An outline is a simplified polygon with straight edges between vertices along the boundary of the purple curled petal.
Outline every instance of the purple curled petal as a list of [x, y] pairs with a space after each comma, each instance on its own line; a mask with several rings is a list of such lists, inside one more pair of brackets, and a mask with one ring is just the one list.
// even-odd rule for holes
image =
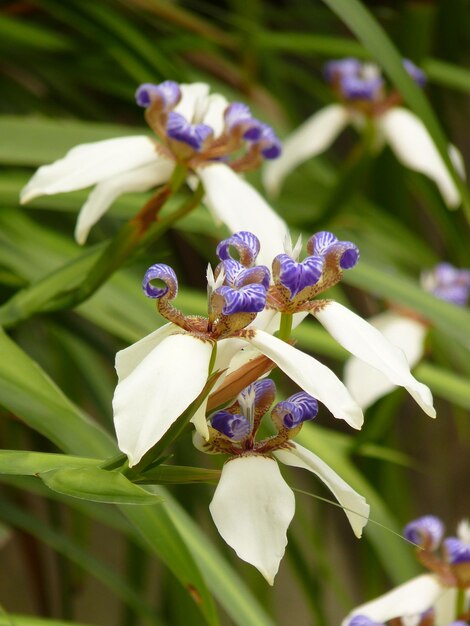
[[316, 399], [309, 394], [303, 391], [301, 391], [293, 395], [286, 400], [296, 405], [300, 410], [302, 414], [302, 421], [310, 420], [317, 416], [318, 410], [318, 403]]
[[470, 545], [467, 543], [456, 537], [448, 537], [443, 542], [444, 553], [446, 557], [447, 562], [451, 564], [455, 564], [470, 563]]
[[444, 532], [444, 524], [438, 517], [431, 515], [426, 515], [414, 520], [405, 526], [403, 533], [406, 539], [425, 549], [434, 550], [440, 545]]
[[359, 74], [363, 65], [358, 59], [349, 57], [344, 59], [328, 61], [323, 68], [323, 73], [326, 80], [330, 82], [337, 78], [347, 76], [354, 76]]
[[220, 242], [217, 248], [216, 253], [220, 260], [233, 259], [235, 260], [231, 253], [230, 248], [235, 248], [239, 256], [239, 262], [246, 267], [252, 267], [260, 250], [260, 243], [258, 238], [252, 233], [248, 231], [241, 231], [234, 234], [230, 237]]
[[250, 284], [259, 283], [267, 290], [270, 282], [270, 273], [268, 268], [262, 265], [249, 268], [247, 268], [239, 262], [232, 259], [223, 260], [219, 265], [224, 269], [225, 277], [224, 284], [230, 287], [237, 289]]
[[257, 313], [262, 311], [265, 306], [267, 293], [265, 288], [260, 284], [251, 284], [242, 287], [237, 290], [227, 286], [223, 286], [215, 290], [215, 293], [223, 297], [224, 301], [224, 306], [221, 312], [225, 315], [231, 315], [237, 313]]
[[201, 150], [205, 142], [213, 133], [213, 129], [205, 124], [199, 124], [193, 125], [188, 122], [185, 117], [178, 113], [174, 112], [170, 112], [168, 116], [166, 132], [169, 138], [185, 143], [197, 151]]
[[251, 386], [254, 387], [255, 393], [255, 408], [262, 405], [264, 406], [271, 405], [274, 400], [276, 392], [276, 387], [274, 381], [268, 378], [267, 378], [253, 382]]
[[411, 78], [421, 87], [425, 85], [427, 81], [426, 74], [409, 59], [403, 59], [403, 65], [405, 69]]
[[286, 254], [281, 254], [276, 257], [273, 263], [273, 267], [276, 266], [276, 280], [289, 290], [292, 298], [296, 296], [305, 288], [315, 285], [321, 277], [323, 268], [323, 258], [320, 256], [309, 256], [299, 264]]
[[262, 130], [258, 121], [253, 117], [249, 108], [246, 104], [235, 102], [228, 106], [224, 114], [224, 118], [227, 132], [230, 133], [236, 130], [242, 133], [243, 138], [250, 141], [256, 141], [260, 138]]
[[[165, 296], [170, 300], [176, 297], [178, 290], [178, 283], [176, 275], [173, 269], [169, 266], [165, 264], [155, 264], [148, 269], [144, 276], [142, 287], [144, 292], [147, 297], [155, 299], [159, 299]], [[166, 284], [164, 287], [156, 287], [150, 283], [154, 280], [159, 280]]]
[[470, 271], [465, 269], [459, 269], [448, 263], [443, 262], [438, 264], [434, 269], [423, 273], [421, 281], [424, 288], [436, 297], [460, 306], [465, 306], [470, 296]]
[[321, 231], [316, 233], [308, 240], [307, 245], [307, 251], [309, 255], [322, 255], [330, 246], [338, 241], [337, 237], [332, 233], [328, 231]]
[[300, 392], [279, 403], [274, 406], [272, 412], [272, 418], [276, 417], [281, 419], [284, 426], [289, 429], [297, 427], [305, 421], [314, 419], [318, 411], [318, 404], [315, 398], [304, 392]]
[[212, 415], [211, 420], [211, 426], [233, 441], [240, 441], [250, 434], [251, 428], [249, 421], [244, 415], [238, 414], [232, 414], [223, 410]]
[[349, 622], [348, 626], [386, 626], [382, 623], [379, 623], [372, 620], [368, 617], [364, 615], [354, 615]]
[[344, 270], [351, 269], [357, 264], [360, 255], [359, 250], [356, 245], [350, 242], [339, 242], [338, 247], [344, 248], [344, 250], [340, 257], [339, 262], [340, 267]]
[[370, 101], [376, 99], [378, 94], [384, 85], [384, 80], [380, 77], [376, 77], [369, 79], [360, 78], [355, 76], [343, 76], [339, 82], [339, 86], [344, 97], [348, 100], [366, 100]]
[[271, 160], [279, 157], [282, 151], [282, 145], [274, 130], [269, 125], [259, 122], [260, 135], [256, 142], [260, 149], [262, 156], [267, 159]]
[[137, 104], [142, 107], [146, 108], [156, 101], [159, 101], [162, 109], [167, 111], [174, 107], [177, 104], [181, 97], [181, 92], [178, 83], [171, 81], [165, 81], [157, 85], [149, 83], [145, 83], [139, 86], [135, 95]]

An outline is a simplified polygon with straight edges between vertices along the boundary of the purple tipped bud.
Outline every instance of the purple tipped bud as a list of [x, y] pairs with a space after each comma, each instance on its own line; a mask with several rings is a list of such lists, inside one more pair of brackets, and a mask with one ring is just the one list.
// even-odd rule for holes
[[440, 545], [444, 531], [444, 525], [438, 517], [431, 515], [427, 515], [414, 520], [405, 526], [403, 533], [406, 539], [427, 550], [434, 550]]
[[316, 233], [308, 240], [307, 245], [307, 251], [309, 255], [323, 255], [330, 246], [338, 241], [337, 237], [332, 233], [328, 231], [321, 231]]
[[[232, 259], [237, 260], [246, 267], [250, 267], [254, 265], [255, 261], [260, 249], [260, 243], [258, 238], [252, 233], [248, 231], [241, 231], [234, 234], [230, 237], [220, 242], [217, 248], [216, 253], [220, 260]], [[234, 248], [238, 253], [239, 259], [234, 258], [231, 252], [230, 248]]]
[[[144, 276], [142, 287], [145, 294], [148, 298], [158, 299], [165, 297], [170, 300], [176, 297], [178, 290], [178, 283], [176, 275], [173, 269], [169, 266], [165, 264], [155, 264], [148, 269]], [[155, 280], [161, 281], [166, 285], [163, 287], [159, 287], [152, 285], [151, 281]]]
[[208, 138], [213, 135], [213, 129], [205, 124], [199, 124], [193, 125], [188, 122], [185, 117], [175, 112], [170, 112], [168, 116], [166, 132], [169, 138], [185, 143], [195, 150], [200, 151]]
[[470, 563], [470, 545], [467, 543], [456, 537], [449, 537], [444, 540], [443, 543], [444, 552], [448, 563], [453, 564]]
[[220, 263], [217, 271], [224, 270], [225, 276], [224, 284], [237, 289], [249, 284], [260, 283], [267, 291], [270, 281], [270, 274], [269, 269], [265, 266], [256, 266], [249, 268], [247, 268], [239, 262], [232, 259], [228, 259]]
[[348, 626], [386, 626], [382, 623], [379, 623], [372, 620], [368, 617], [364, 615], [354, 615], [349, 622]]
[[163, 111], [168, 111], [174, 107], [179, 101], [181, 97], [181, 92], [178, 83], [171, 81], [165, 81], [157, 85], [149, 83], [145, 83], [139, 86], [135, 95], [137, 104], [142, 107], [146, 108], [158, 100]]
[[215, 294], [222, 296], [224, 303], [222, 311], [223, 315], [231, 315], [237, 313], [256, 313], [260, 312], [265, 308], [267, 293], [266, 289], [260, 284], [249, 284], [238, 289], [234, 289], [228, 286], [223, 286], [215, 290]]
[[371, 101], [376, 100], [383, 86], [384, 82], [381, 77], [376, 77], [368, 79], [352, 76], [345, 76], [340, 79], [339, 84], [341, 92], [345, 99], [350, 100], [364, 100]]
[[346, 76], [357, 76], [361, 70], [362, 64], [358, 59], [352, 58], [343, 58], [345, 59], [329, 61], [325, 64], [323, 70], [324, 76], [327, 81], [331, 82], [337, 78], [340, 78]]
[[339, 263], [340, 267], [345, 270], [353, 268], [357, 263], [360, 255], [359, 250], [354, 244], [347, 242], [340, 242], [344, 246], [348, 246], [343, 253], [340, 258]]
[[246, 104], [234, 102], [228, 106], [224, 114], [226, 130], [230, 133], [236, 130], [242, 133], [243, 138], [250, 141], [256, 141], [260, 138], [262, 130], [259, 121], [253, 118], [249, 108]]
[[449, 263], [439, 263], [434, 269], [423, 273], [421, 277], [421, 283], [424, 289], [431, 293], [438, 298], [448, 301], [459, 306], [465, 306], [470, 296], [470, 270], [464, 269], [458, 269]]
[[257, 142], [260, 147], [262, 156], [266, 159], [270, 160], [278, 158], [282, 151], [282, 145], [274, 131], [269, 125], [260, 123], [261, 134], [259, 139]]
[[273, 274], [275, 282], [280, 284], [289, 290], [292, 298], [296, 297], [304, 288], [313, 286], [318, 282], [322, 274], [323, 266], [323, 258], [320, 256], [309, 256], [299, 264], [286, 254], [280, 254], [273, 260]]
[[403, 63], [405, 69], [410, 76], [418, 85], [422, 87], [426, 84], [426, 77], [425, 73], [410, 60], [404, 58]]
[[336, 257], [339, 268], [345, 270], [350, 269], [356, 265], [359, 259], [360, 253], [356, 245], [351, 242], [344, 241], [340, 241], [330, 232], [324, 230], [313, 235], [307, 242], [307, 250], [309, 254], [314, 254], [322, 256], [326, 259], [332, 255]]
[[300, 392], [279, 403], [274, 406], [272, 412], [272, 419], [278, 424], [281, 419], [283, 426], [289, 429], [295, 428], [304, 422], [314, 419], [318, 411], [318, 404], [315, 398], [304, 392]]
[[233, 441], [240, 441], [250, 434], [251, 428], [249, 421], [245, 416], [238, 414], [234, 415], [226, 411], [222, 410], [214, 414], [211, 418], [211, 423], [212, 427]]

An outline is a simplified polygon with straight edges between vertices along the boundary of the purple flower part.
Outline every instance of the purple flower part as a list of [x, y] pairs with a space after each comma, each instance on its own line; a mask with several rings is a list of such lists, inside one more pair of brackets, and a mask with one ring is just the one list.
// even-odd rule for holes
[[357, 58], [343, 58], [345, 59], [329, 61], [324, 65], [323, 72], [325, 78], [329, 83], [338, 77], [351, 76], [356, 76], [361, 72], [362, 64]]
[[239, 258], [239, 262], [246, 267], [252, 267], [260, 250], [260, 243], [258, 238], [252, 233], [248, 231], [239, 231], [228, 238], [220, 242], [217, 248], [216, 253], [220, 260], [232, 259], [236, 260], [232, 255], [230, 249], [232, 246], [238, 252]]
[[135, 95], [137, 104], [140, 106], [145, 108], [149, 106], [158, 99], [161, 103], [162, 109], [167, 111], [173, 108], [179, 101], [181, 97], [181, 92], [178, 83], [168, 80], [157, 85], [149, 83], [145, 83], [139, 86]]
[[246, 285], [257, 283], [263, 285], [266, 290], [269, 288], [270, 278], [270, 270], [265, 266], [256, 266], [249, 268], [247, 268], [239, 262], [232, 259], [228, 259], [221, 262], [220, 266], [223, 268], [225, 275], [225, 279], [224, 284], [234, 288], [240, 288]]
[[275, 273], [275, 280], [288, 289], [293, 299], [305, 288], [315, 285], [321, 277], [324, 262], [322, 256], [309, 256], [300, 263], [295, 262], [288, 254], [280, 254], [273, 260], [273, 273]]
[[368, 617], [364, 615], [354, 615], [350, 621], [348, 626], [386, 626], [382, 623], [379, 623], [372, 620]]
[[437, 517], [432, 515], [426, 515], [414, 520], [405, 526], [403, 533], [405, 538], [417, 545], [428, 550], [434, 550], [440, 545], [445, 529], [443, 522]]
[[453, 564], [470, 563], [470, 545], [467, 543], [456, 537], [448, 537], [443, 542], [444, 554], [445, 552], [447, 563]]
[[185, 143], [197, 151], [201, 150], [205, 142], [213, 133], [213, 129], [205, 124], [201, 124], [191, 125], [181, 114], [174, 112], [170, 112], [168, 116], [166, 132], [169, 138]]
[[328, 231], [321, 231], [316, 233], [308, 240], [307, 245], [307, 251], [310, 256], [315, 255], [323, 255], [330, 246], [338, 241], [337, 237], [332, 233]]
[[421, 87], [425, 85], [427, 80], [425, 73], [409, 59], [403, 59], [403, 65], [405, 69], [411, 78]]
[[384, 83], [383, 79], [380, 77], [376, 77], [369, 79], [362, 78], [354, 76], [345, 76], [340, 79], [339, 85], [344, 98], [348, 100], [364, 100], [371, 101], [376, 99], [378, 94], [382, 88]]
[[435, 296], [439, 298], [460, 306], [465, 306], [470, 296], [470, 270], [464, 269], [458, 269], [449, 263], [444, 262], [437, 265], [434, 269], [427, 272], [423, 272], [421, 280], [423, 288]]
[[254, 387], [255, 391], [255, 407], [262, 403], [268, 403], [269, 398], [271, 404], [274, 399], [276, 392], [276, 387], [274, 381], [268, 378], [265, 379], [259, 380], [253, 383], [248, 387]]
[[229, 105], [224, 114], [226, 128], [229, 133], [236, 129], [241, 131], [244, 139], [251, 141], [256, 141], [260, 138], [262, 130], [258, 121], [253, 117], [249, 108], [246, 104], [237, 102]]
[[212, 427], [233, 441], [240, 441], [250, 434], [251, 428], [249, 421], [244, 415], [236, 414], [235, 415], [223, 410], [212, 415], [211, 422]]
[[449, 626], [468, 626], [468, 622], [465, 622], [461, 620], [457, 620], [449, 624]]
[[360, 255], [359, 250], [355, 244], [348, 242], [338, 242], [337, 247], [345, 248], [341, 256], [339, 262], [341, 269], [346, 270], [351, 269], [357, 264]]
[[237, 313], [256, 313], [260, 312], [264, 309], [266, 302], [267, 290], [260, 284], [252, 284], [241, 287], [239, 290], [227, 286], [223, 286], [215, 290], [215, 293], [223, 297], [225, 303], [222, 312], [225, 315], [231, 315]]
[[259, 127], [261, 131], [259, 139], [257, 142], [260, 147], [261, 154], [266, 159], [270, 160], [278, 158], [282, 151], [282, 144], [272, 128], [268, 125], [263, 123], [259, 123]]
[[278, 403], [273, 407], [272, 416], [280, 417], [284, 426], [289, 429], [297, 427], [305, 421], [314, 419], [318, 411], [318, 404], [315, 398], [304, 392], [299, 392], [286, 400]]
[[[159, 299], [165, 296], [170, 300], [176, 297], [178, 290], [178, 283], [176, 275], [173, 269], [169, 266], [165, 264], [155, 264], [146, 271], [142, 284], [143, 291], [148, 298]], [[154, 280], [159, 280], [166, 284], [164, 287], [156, 287], [150, 283]]]

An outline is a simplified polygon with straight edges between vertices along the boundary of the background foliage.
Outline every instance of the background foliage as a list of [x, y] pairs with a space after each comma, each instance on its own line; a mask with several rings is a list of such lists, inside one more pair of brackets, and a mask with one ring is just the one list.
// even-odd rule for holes
[[[157, 489], [165, 503], [139, 507], [126, 504], [126, 496], [118, 493], [116, 506], [74, 499], [52, 490], [31, 473], [53, 470], [39, 453], [52, 451], [103, 459], [117, 454], [112, 427], [111, 400], [115, 382], [113, 354], [161, 324], [151, 304], [140, 295], [141, 276], [150, 263], [165, 262], [174, 265], [183, 286], [178, 300], [186, 312], [204, 312], [203, 279], [209, 252], [226, 231], [215, 225], [202, 205], [167, 231], [158, 243], [133, 258], [94, 294], [65, 309], [57, 295], [81, 285], [103, 242], [145, 203], [146, 195], [123, 196], [94, 230], [84, 250], [72, 241], [75, 216], [87, 193], [79, 192], [42, 198], [21, 209], [17, 194], [37, 166], [55, 159], [77, 143], [147, 131], [134, 100], [135, 87], [143, 82], [204, 80], [232, 99], [248, 101], [258, 116], [275, 126], [282, 137], [332, 98], [320, 74], [323, 61], [348, 55], [376, 59], [424, 122], [442, 151], [450, 137], [470, 163], [470, 132], [467, 120], [470, 86], [470, 3], [466, 0], [404, 1], [311, 0], [228, 2], [149, 0], [4, 0], [0, 14], [0, 296], [0, 434], [3, 449], [37, 451], [28, 457], [1, 456], [0, 537], [3, 571], [0, 583], [1, 623], [30, 626], [65, 623], [51, 618], [94, 624], [213, 624], [266, 625], [290, 621], [295, 606], [297, 624], [335, 625], [351, 606], [418, 572], [410, 547], [395, 534], [410, 517], [432, 511], [447, 520], [449, 528], [469, 511], [464, 489], [468, 482], [470, 384], [470, 313], [422, 293], [418, 281], [420, 271], [443, 259], [462, 267], [469, 267], [469, 200], [455, 213], [447, 210], [432, 182], [399, 166], [388, 150], [357, 168], [350, 156], [356, 138], [350, 130], [326, 156], [307, 162], [290, 176], [275, 207], [293, 228], [308, 234], [325, 228], [357, 243], [363, 257], [338, 296], [366, 317], [392, 302], [417, 311], [432, 323], [427, 359], [416, 369], [416, 376], [431, 387], [437, 399], [438, 420], [431, 422], [398, 390], [369, 409], [365, 429], [353, 437], [324, 414], [299, 439], [328, 462], [372, 503], [371, 522], [361, 543], [355, 540], [337, 508], [297, 493], [298, 513], [290, 531], [287, 556], [273, 590], [249, 567], [235, 559], [216, 534], [206, 509], [214, 486], [202, 484]], [[323, 357], [339, 373], [345, 354], [323, 331], [309, 321], [296, 333], [301, 347]], [[400, 56], [409, 57], [425, 69], [430, 81], [424, 97], [401, 69]], [[187, 465], [216, 467], [192, 448], [189, 437], [174, 452], [173, 462]], [[303, 478], [302, 489], [326, 497], [319, 483]], [[36, 614], [43, 619], [10, 614]]]

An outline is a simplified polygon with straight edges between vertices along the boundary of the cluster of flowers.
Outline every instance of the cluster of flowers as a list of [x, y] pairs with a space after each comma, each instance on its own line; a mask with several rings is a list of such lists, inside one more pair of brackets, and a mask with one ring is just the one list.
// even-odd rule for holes
[[[325, 78], [339, 102], [328, 106], [317, 112], [284, 141], [282, 157], [264, 169], [264, 183], [268, 191], [273, 195], [278, 193], [285, 177], [298, 165], [328, 149], [342, 131], [350, 124], [361, 132], [366, 128], [372, 129], [374, 139], [371, 148], [377, 152], [387, 143], [400, 161], [410, 169], [417, 171], [434, 180], [447, 204], [452, 207], [460, 204], [460, 194], [431, 138], [421, 120], [408, 110], [401, 106], [402, 98], [398, 92], [386, 88], [384, 79], [379, 68], [371, 63], [364, 63], [353, 57], [326, 63], [324, 71]], [[424, 73], [409, 60], [404, 60], [404, 67], [418, 85], [423, 86], [426, 81]], [[454, 146], [450, 146], [449, 154], [458, 172], [464, 177], [463, 163], [460, 154]]]
[[[462, 521], [457, 528], [457, 535], [444, 538], [444, 525], [440, 519], [431, 515], [427, 515], [411, 522], [404, 528], [404, 536], [410, 541], [417, 545], [416, 555], [419, 561], [433, 573], [418, 576], [381, 597], [357, 608], [343, 621], [342, 626], [404, 626], [466, 626], [470, 620], [469, 592], [470, 588], [470, 526], [468, 521]], [[460, 593], [461, 601], [457, 601]]]
[[218, 386], [249, 362], [263, 355], [291, 378], [303, 390], [272, 410], [272, 418], [278, 432], [274, 437], [256, 443], [255, 438], [261, 418], [274, 399], [274, 385], [269, 381], [255, 382], [239, 394], [235, 403], [211, 416], [208, 423], [206, 416], [208, 398], [204, 398], [191, 420], [196, 428], [195, 443], [203, 451], [228, 453], [233, 457], [224, 468], [211, 508], [212, 515], [221, 534], [242, 558], [255, 565], [271, 584], [286, 544], [286, 531], [294, 512], [293, 495], [282, 479], [272, 455], [282, 462], [313, 471], [326, 483], [344, 506], [356, 534], [360, 535], [368, 514], [368, 507], [364, 500], [317, 457], [291, 441], [303, 422], [316, 414], [318, 399], [336, 418], [343, 419], [353, 428], [361, 428], [364, 416], [344, 385], [328, 367], [289, 344], [289, 336], [273, 336], [287, 318], [289, 327], [300, 322], [310, 312], [349, 351], [380, 370], [396, 384], [404, 386], [429, 416], [435, 416], [430, 390], [412, 376], [404, 355], [369, 324], [340, 304], [316, 297], [341, 280], [343, 271], [352, 268], [358, 261], [359, 251], [353, 243], [339, 240], [330, 232], [323, 231], [312, 236], [307, 243], [308, 256], [299, 263], [301, 243], [286, 245], [286, 251], [272, 259], [272, 274], [266, 265], [255, 265], [261, 244], [251, 232], [242, 231], [221, 242], [217, 248], [219, 263], [215, 269], [208, 268], [208, 316], [204, 317], [184, 314], [172, 305], [179, 289], [175, 272], [166, 264], [154, 264], [145, 274], [143, 285], [145, 295], [156, 300], [158, 311], [169, 323], [118, 354], [115, 362], [119, 380], [113, 400], [115, 425], [120, 449], [127, 454], [131, 466], [136, 465], [184, 411], [200, 396], [212, 371], [222, 371]]

